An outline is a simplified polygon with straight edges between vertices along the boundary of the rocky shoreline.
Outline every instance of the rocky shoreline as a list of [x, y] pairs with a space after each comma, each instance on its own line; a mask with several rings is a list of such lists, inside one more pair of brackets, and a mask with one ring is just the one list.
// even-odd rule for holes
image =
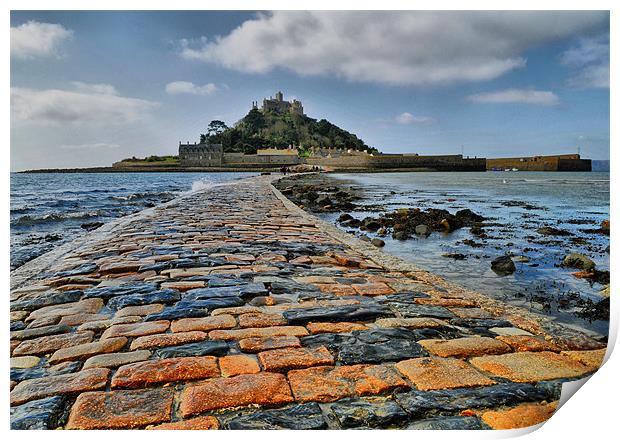
[[[399, 242], [416, 239], [416, 243], [425, 244], [420, 239], [428, 238], [432, 234], [448, 237], [454, 232], [464, 228], [470, 231], [470, 237], [460, 242], [473, 250], [499, 244], [508, 248], [512, 245], [506, 224], [495, 218], [487, 218], [467, 208], [452, 211], [435, 208], [421, 208], [415, 205], [391, 211], [364, 193], [364, 189], [348, 180], [335, 179], [325, 174], [291, 176], [276, 183], [277, 187], [298, 206], [307, 211], [319, 215], [336, 213], [335, 222], [344, 230], [378, 247], [385, 246], [386, 237]], [[564, 257], [556, 261], [556, 266], [572, 270], [571, 276], [586, 280], [592, 285], [597, 285], [602, 299], [595, 301], [574, 294], [562, 295], [559, 299], [543, 289], [537, 289], [529, 300], [539, 303], [542, 312], [549, 312], [553, 307], [572, 310], [573, 315], [585, 320], [609, 320], [609, 270], [599, 270], [591, 259], [584, 255], [574, 252], [567, 245]], [[557, 238], [568, 239], [568, 244], [582, 243], [586, 240], [566, 230], [553, 226], [542, 226], [535, 230], [536, 236], [526, 237], [529, 243], [539, 245], [563, 245]], [[500, 277], [513, 274], [517, 269], [517, 265], [529, 264], [535, 267], [540, 263], [530, 261], [530, 257], [525, 255], [531, 248], [525, 247], [520, 255], [510, 252], [492, 259], [487, 264]], [[609, 236], [610, 230], [609, 220], [603, 221], [596, 229], [589, 219], [570, 219], [566, 223], [591, 226], [580, 230], [585, 234]], [[505, 200], [500, 202], [503, 206], [516, 206], [528, 211], [541, 210], [539, 206], [519, 200]], [[442, 257], [455, 260], [464, 260], [474, 257], [479, 259], [480, 255], [462, 251], [440, 253]], [[446, 202], [455, 202], [456, 199], [447, 198]]]
[[603, 360], [606, 344], [540, 316], [455, 285], [388, 254], [301, 210], [270, 184], [275, 176], [263, 176], [219, 185], [181, 197], [112, 226], [106, 226], [55, 256], [37, 273], [35, 260], [14, 272], [20, 283], [12, 283], [11, 302], [11, 425], [13, 429], [333, 429], [370, 428], [443, 429], [504, 429], [530, 426], [546, 420], [554, 413], [563, 383], [595, 373]]

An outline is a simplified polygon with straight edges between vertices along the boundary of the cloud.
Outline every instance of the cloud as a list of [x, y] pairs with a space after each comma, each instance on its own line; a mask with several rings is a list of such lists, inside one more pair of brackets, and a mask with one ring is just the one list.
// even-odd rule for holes
[[105, 149], [116, 149], [121, 147], [117, 144], [103, 143], [85, 143], [87, 144], [69, 145], [63, 145], [59, 148], [69, 150], [84, 150]]
[[507, 89], [504, 90], [486, 93], [482, 93], [470, 95], [467, 99], [473, 102], [482, 103], [488, 103], [505, 104], [509, 103], [526, 104], [548, 106], [553, 106], [559, 104], [559, 97], [550, 91], [543, 91], [527, 89]]
[[65, 28], [60, 24], [42, 23], [35, 21], [29, 21], [17, 27], [11, 27], [10, 31], [11, 47], [11, 55], [17, 58], [25, 59], [55, 55], [57, 55], [60, 45], [72, 36], [73, 31]]
[[212, 94], [218, 90], [218, 88], [215, 84], [211, 83], [206, 84], [202, 86], [195, 85], [191, 82], [183, 81], [174, 81], [176, 82], [171, 82], [166, 85], [165, 88], [166, 93], [173, 95], [178, 94], [188, 94], [199, 95], [203, 96]]
[[416, 116], [408, 112], [404, 112], [396, 117], [395, 119], [397, 123], [405, 125], [413, 124], [417, 124], [426, 125], [431, 124], [435, 122], [433, 118], [425, 116]]
[[227, 35], [211, 39], [181, 40], [181, 56], [186, 59], [208, 62], [246, 73], [264, 73], [277, 69], [289, 70], [301, 75], [334, 75], [352, 81], [399, 85], [440, 84], [467, 81], [481, 81], [494, 79], [509, 71], [525, 66], [524, 50], [530, 47], [568, 37], [593, 29], [608, 19], [608, 12], [499, 11], [469, 12], [435, 11], [357, 11], [353, 12], [305, 11], [278, 11], [268, 14], [259, 14], [254, 18], [246, 21]]
[[54, 89], [40, 90], [15, 87], [11, 89], [11, 114], [13, 122], [48, 125], [58, 125], [91, 123], [98, 124], [120, 124], [134, 122], [143, 118], [159, 105], [154, 102], [140, 99], [118, 96], [113, 94], [105, 93], [70, 91]]
[[78, 81], [74, 81], [71, 83], [77, 91], [85, 93], [107, 94], [112, 95], [118, 95], [118, 92], [114, 86], [109, 84], [96, 84], [86, 83]]
[[562, 54], [561, 59], [562, 64], [570, 68], [577, 69], [577, 71], [568, 81], [568, 85], [579, 88], [609, 88], [610, 84], [610, 58], [609, 35], [608, 34], [590, 38], [583, 38], [579, 41], [578, 45], [569, 49]]

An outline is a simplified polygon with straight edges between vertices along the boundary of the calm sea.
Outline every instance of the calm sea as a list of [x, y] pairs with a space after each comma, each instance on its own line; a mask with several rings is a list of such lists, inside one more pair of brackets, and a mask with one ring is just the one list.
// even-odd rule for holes
[[106, 222], [170, 200], [179, 194], [212, 183], [223, 182], [253, 175], [257, 173], [110, 173], [24, 174], [12, 173], [10, 180], [10, 192], [11, 270], [48, 251], [87, 232], [81, 225], [97, 222]]
[[[415, 238], [405, 241], [396, 241], [386, 237], [385, 251], [411, 261], [419, 267], [433, 272], [462, 285], [488, 294], [496, 298], [550, 314], [560, 320], [607, 335], [608, 322], [581, 319], [575, 314], [583, 307], [582, 300], [601, 301], [599, 293], [602, 286], [571, 276], [573, 270], [558, 267], [567, 252], [577, 252], [589, 256], [600, 270], [609, 270], [609, 237], [585, 231], [598, 228], [602, 220], [609, 219], [609, 173], [493, 172], [469, 173], [419, 173], [337, 174], [333, 176], [363, 190], [364, 198], [360, 203], [377, 207], [377, 212], [353, 212], [354, 217], [378, 216], [382, 212], [411, 207], [446, 209], [453, 213], [458, 210], [468, 208], [488, 218], [495, 226], [484, 228], [490, 238], [482, 240], [470, 234], [468, 227], [448, 234], [434, 233], [427, 238]], [[516, 263], [517, 270], [513, 275], [502, 277], [495, 274], [490, 267], [491, 260], [508, 252], [525, 258], [529, 261]], [[542, 236], [535, 231], [542, 226], [549, 226], [570, 231], [573, 235], [565, 237]], [[467, 256], [464, 260], [442, 257], [451, 253], [459, 253]], [[474, 248], [462, 240], [473, 240], [483, 246]], [[336, 215], [329, 215], [328, 219], [335, 221]]]

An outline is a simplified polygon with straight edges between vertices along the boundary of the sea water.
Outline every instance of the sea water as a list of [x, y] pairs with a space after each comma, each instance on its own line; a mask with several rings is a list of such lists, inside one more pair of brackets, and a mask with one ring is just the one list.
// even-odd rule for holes
[[[386, 243], [384, 250], [459, 284], [495, 297], [551, 316], [559, 320], [603, 335], [607, 335], [608, 321], [578, 317], [586, 301], [595, 303], [603, 299], [599, 292], [603, 286], [570, 275], [578, 270], [559, 267], [563, 257], [570, 252], [582, 253], [592, 259], [599, 270], [609, 270], [609, 236], [589, 231], [599, 228], [601, 221], [609, 219], [609, 173], [591, 172], [439, 172], [433, 173], [408, 172], [396, 173], [336, 174], [332, 176], [359, 190], [363, 197], [357, 204], [366, 207], [350, 214], [360, 219], [401, 208], [431, 208], [446, 209], [452, 213], [467, 208], [486, 217], [494, 226], [483, 228], [489, 237], [483, 240], [473, 235], [465, 228], [447, 234], [435, 232], [426, 238], [416, 237], [402, 242], [382, 236]], [[516, 262], [516, 273], [506, 276], [499, 276], [491, 270], [491, 260], [508, 253], [522, 258]], [[562, 237], [541, 235], [536, 230], [544, 225], [568, 231], [573, 235]], [[466, 257], [461, 260], [442, 256], [448, 254], [462, 254]], [[474, 248], [462, 241], [471, 240], [482, 246]], [[324, 216], [334, 222], [338, 214]], [[361, 232], [349, 229], [353, 234]]]
[[181, 193], [202, 188], [209, 185], [255, 175], [256, 173], [228, 173], [12, 173], [10, 179], [10, 220], [11, 244], [10, 261], [12, 270], [60, 245], [87, 233], [82, 225], [98, 222], [104, 223], [116, 218], [131, 214], [170, 200]]

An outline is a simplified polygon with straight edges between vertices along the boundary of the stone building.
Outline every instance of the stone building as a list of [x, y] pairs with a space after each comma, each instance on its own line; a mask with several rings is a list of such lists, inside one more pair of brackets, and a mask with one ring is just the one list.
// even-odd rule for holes
[[[296, 100], [288, 101], [283, 100], [283, 94], [280, 90], [276, 93], [275, 100], [272, 96], [268, 99], [263, 99], [263, 103], [260, 110], [263, 112], [267, 112], [267, 111], [279, 113], [288, 113], [300, 115], [303, 115], [303, 107], [301, 101]], [[258, 109], [258, 102], [252, 102], [252, 109]]]
[[221, 166], [223, 161], [223, 148], [221, 144], [196, 143], [197, 142], [183, 144], [179, 141], [179, 160], [181, 166]]

